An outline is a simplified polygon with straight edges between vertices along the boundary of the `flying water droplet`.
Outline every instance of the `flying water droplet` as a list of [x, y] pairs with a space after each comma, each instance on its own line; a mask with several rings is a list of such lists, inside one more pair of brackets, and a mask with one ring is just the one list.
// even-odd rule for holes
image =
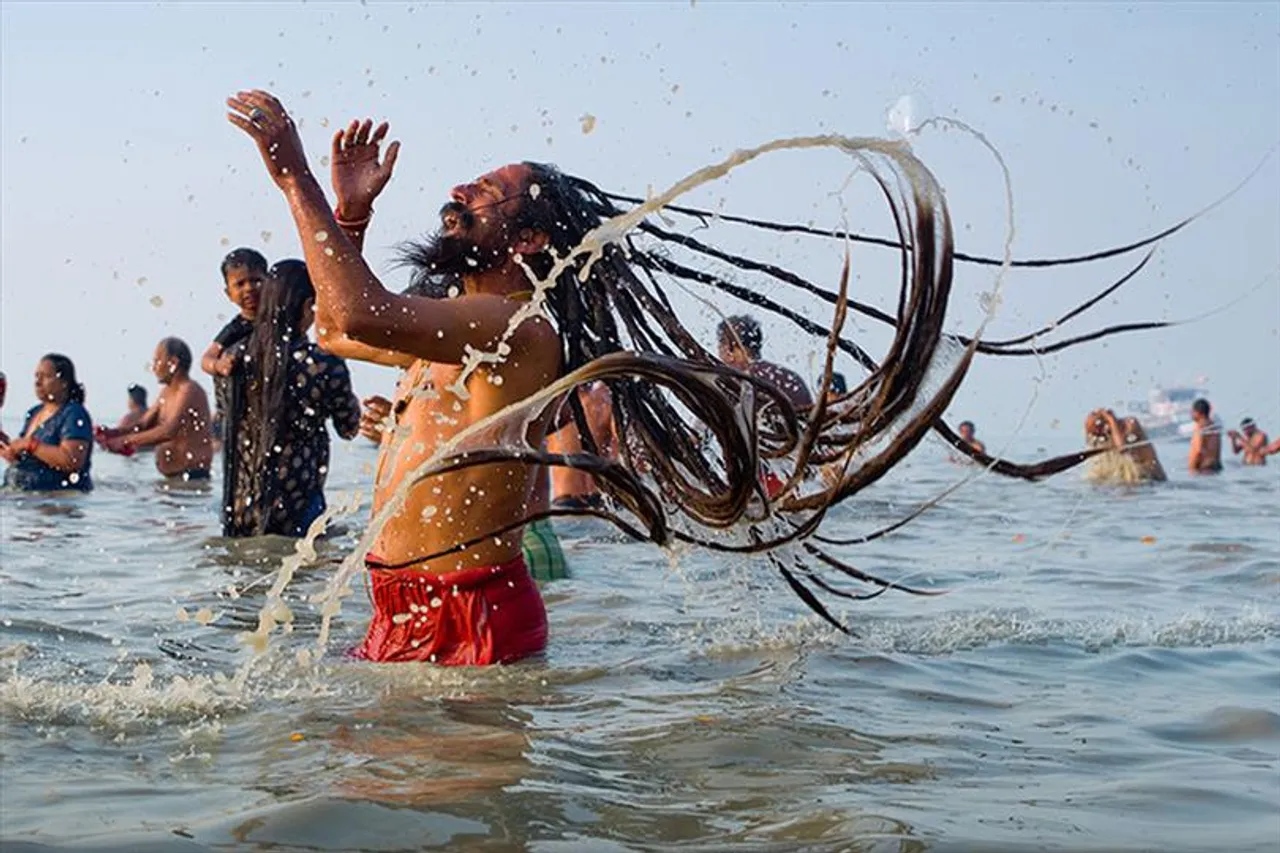
[[916, 94], [902, 95], [889, 109], [886, 118], [889, 131], [905, 139], [919, 131], [923, 125], [935, 117], [928, 101], [924, 96]]

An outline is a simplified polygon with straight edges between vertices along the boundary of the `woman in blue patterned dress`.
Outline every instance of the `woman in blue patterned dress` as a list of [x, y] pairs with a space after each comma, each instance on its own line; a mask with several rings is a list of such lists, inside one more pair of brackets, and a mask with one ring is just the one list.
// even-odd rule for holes
[[91, 490], [90, 464], [93, 440], [93, 423], [84, 405], [85, 389], [77, 380], [73, 363], [64, 355], [49, 353], [41, 359], [35, 372], [35, 391], [40, 403], [28, 410], [19, 438], [0, 442], [0, 457], [9, 463], [4, 479], [5, 485], [16, 489], [35, 491], [76, 490]]

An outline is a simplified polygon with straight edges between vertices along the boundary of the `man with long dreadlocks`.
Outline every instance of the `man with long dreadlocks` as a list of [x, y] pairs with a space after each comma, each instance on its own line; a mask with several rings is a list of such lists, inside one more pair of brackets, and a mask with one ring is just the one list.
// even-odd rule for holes
[[[316, 290], [317, 331], [326, 348], [338, 355], [422, 370], [392, 408], [406, 432], [376, 490], [368, 557], [376, 613], [361, 651], [366, 658], [462, 664], [511, 661], [542, 649], [546, 639], [545, 611], [520, 557], [521, 526], [548, 515], [589, 514], [605, 517], [629, 534], [664, 546], [678, 541], [729, 553], [763, 553], [805, 605], [844, 631], [814, 591], [857, 600], [908, 587], [869, 575], [830, 553], [831, 548], [877, 539], [929, 508], [930, 501], [899, 522], [857, 538], [837, 539], [817, 534], [827, 509], [879, 480], [933, 431], [995, 473], [1032, 480], [1064, 470], [1101, 451], [1094, 449], [1022, 466], [966, 446], [941, 419], [975, 355], [1039, 355], [1123, 331], [1167, 325], [1150, 323], [1111, 327], [1051, 344], [1041, 340], [1130, 280], [1146, 262], [1054, 323], [1022, 337], [993, 342], [943, 333], [955, 261], [999, 265], [999, 260], [956, 254], [946, 200], [934, 176], [902, 144], [829, 135], [775, 140], [698, 171], [651, 200], [627, 199], [538, 163], [510, 164], [453, 189], [437, 236], [402, 253], [419, 278], [450, 276], [462, 284], [459, 296], [441, 300], [389, 292], [359, 255], [374, 200], [387, 181], [398, 142], [376, 163], [385, 125], [352, 155], [373, 157], [331, 209], [306, 160], [296, 127], [277, 99], [262, 91], [247, 91], [228, 99], [229, 120], [251, 137], [291, 208]], [[852, 156], [877, 179], [897, 227], [896, 241], [746, 219], [673, 205], [679, 194], [774, 150], [832, 147]], [[665, 292], [670, 284], [705, 288], [784, 318], [826, 347], [826, 364], [813, 405], [799, 408], [776, 384], [717, 360], [680, 322]], [[718, 221], [893, 247], [903, 254], [897, 314], [848, 299], [849, 256], [835, 292], [775, 265], [731, 254], [645, 218], [655, 211]], [[609, 500], [604, 508], [546, 509], [529, 500], [534, 473], [541, 464], [588, 470]], [[613, 402], [619, 459], [609, 459], [596, 447], [576, 387], [603, 379]], [[826, 326], [749, 286], [708, 270], [705, 260], [796, 289], [833, 307]], [[840, 332], [850, 309], [892, 327], [894, 341], [879, 362]], [[860, 385], [841, 394], [830, 394], [836, 352], [852, 358], [867, 372]], [[582, 453], [558, 454], [542, 449], [546, 435], [566, 423], [564, 411], [583, 437]], [[1112, 257], [1155, 243], [1185, 223], [1138, 243], [1077, 258], [1013, 261], [1012, 266], [1054, 266]], [[862, 594], [830, 582], [824, 572], [877, 588]], [[766, 489], [758, 478], [762, 463], [779, 472], [777, 486]]]
[[[309, 168], [295, 126], [279, 103], [264, 92], [245, 92], [229, 100], [230, 120], [256, 140], [270, 174], [291, 205], [316, 291], [316, 328], [322, 344], [332, 353], [386, 364], [427, 363], [422, 389], [396, 400], [400, 422], [408, 431], [375, 493], [375, 514], [398, 496], [403, 500], [381, 529], [368, 558], [376, 613], [359, 654], [374, 661], [422, 660], [459, 665], [509, 662], [540, 651], [546, 644], [547, 626], [542, 600], [522, 561], [520, 525], [529, 500], [533, 467], [517, 463], [471, 466], [396, 494], [409, 473], [468, 428], [549, 385], [561, 373], [560, 343], [552, 326], [538, 317], [510, 328], [515, 314], [526, 305], [530, 284], [519, 261], [544, 251], [549, 236], [525, 225], [522, 216], [534, 178], [528, 165], [508, 166], [456, 187], [441, 212], [443, 228], [422, 252], [433, 273], [459, 275], [465, 294], [445, 300], [395, 294], [382, 288], [345, 232], [361, 232], [368, 221], [374, 196], [340, 199], [336, 217]], [[502, 343], [510, 356], [499, 363], [467, 364], [469, 353], [494, 351]], [[529, 424], [526, 439], [541, 445], [548, 425], [542, 417]]]

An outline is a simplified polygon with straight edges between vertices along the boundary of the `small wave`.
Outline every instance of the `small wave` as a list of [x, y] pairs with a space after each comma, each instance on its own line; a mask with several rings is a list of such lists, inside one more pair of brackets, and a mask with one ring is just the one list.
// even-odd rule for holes
[[240, 711], [247, 707], [247, 697], [224, 675], [188, 677], [177, 676], [158, 684], [148, 663], [135, 665], [130, 680], [118, 682], [106, 681], [88, 684], [69, 681], [52, 681], [16, 673], [0, 681], [0, 706], [6, 716], [31, 721], [69, 725], [82, 724], [125, 730], [163, 721], [199, 721], [215, 715]]
[[1260, 611], [1246, 611], [1229, 618], [1201, 613], [1190, 613], [1168, 620], [1140, 617], [1085, 619], [1053, 618], [1022, 610], [996, 610], [983, 612], [954, 613], [922, 624], [917, 621], [878, 621], [868, 626], [863, 642], [873, 647], [901, 652], [925, 654], [942, 654], [997, 645], [1042, 645], [1054, 643], [1077, 645], [1090, 653], [1114, 647], [1155, 647], [1170, 648], [1203, 647], [1252, 643], [1280, 637], [1280, 625]]
[[1179, 743], [1228, 744], [1260, 741], [1274, 741], [1280, 739], [1280, 714], [1266, 709], [1228, 706], [1217, 708], [1194, 722], [1155, 726], [1147, 729], [1153, 734], [1166, 740]]
[[688, 644], [699, 646], [701, 653], [714, 656], [819, 645], [932, 656], [1002, 645], [1036, 645], [1065, 644], [1092, 653], [1115, 647], [1199, 648], [1255, 643], [1280, 638], [1280, 623], [1259, 609], [1247, 609], [1232, 617], [1196, 612], [1164, 620], [1140, 616], [1090, 619], [1053, 618], [1030, 610], [1002, 609], [985, 611], [953, 612], [930, 618], [882, 618], [854, 620], [855, 636], [846, 638], [816, 618], [805, 617], [793, 622], [772, 625], [757, 619], [696, 626], [677, 633]]
[[94, 682], [47, 673], [27, 674], [15, 664], [0, 680], [0, 715], [23, 721], [59, 725], [84, 725], [111, 730], [136, 731], [171, 723], [199, 723], [249, 710], [271, 702], [295, 703], [349, 693], [352, 680], [339, 677], [344, 668], [302, 662], [294, 655], [283, 650], [243, 661], [238, 673], [156, 675], [150, 663], [136, 662], [123, 678], [109, 676]]

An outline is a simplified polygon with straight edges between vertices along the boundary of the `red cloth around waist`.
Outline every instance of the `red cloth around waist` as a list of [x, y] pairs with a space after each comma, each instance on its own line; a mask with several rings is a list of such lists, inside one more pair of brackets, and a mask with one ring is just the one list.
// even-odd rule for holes
[[375, 662], [429, 662], [449, 666], [509, 663], [544, 650], [548, 632], [545, 609], [539, 591], [529, 575], [523, 555], [496, 567], [479, 567], [438, 574], [410, 569], [384, 569], [380, 560], [370, 554], [365, 561], [371, 577], [374, 614], [364, 641], [355, 656]]

